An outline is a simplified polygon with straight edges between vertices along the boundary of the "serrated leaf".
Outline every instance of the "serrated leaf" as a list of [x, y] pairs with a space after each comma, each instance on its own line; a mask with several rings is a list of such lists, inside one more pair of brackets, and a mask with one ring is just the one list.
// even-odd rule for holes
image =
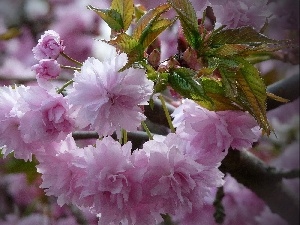
[[131, 35], [141, 43], [141, 44], [145, 42], [145, 40], [151, 31], [153, 26], [158, 21], [161, 14], [169, 10], [170, 9], [170, 5], [168, 4], [164, 4], [150, 10], [144, 15], [139, 19], [134, 30], [133, 31], [133, 35]]
[[203, 87], [207, 96], [209, 96], [213, 103], [213, 105], [209, 104], [206, 103], [208, 102], [203, 102], [197, 101], [200, 105], [211, 110], [217, 111], [232, 110], [240, 110], [240, 106], [239, 108], [236, 104], [233, 104], [233, 101], [229, 99], [226, 95], [223, 87], [220, 81], [217, 81], [213, 79], [203, 78], [205, 79], [201, 79]]
[[192, 99], [192, 100], [210, 103], [212, 103], [208, 96], [206, 95], [205, 91], [202, 86], [201, 81], [202, 80], [196, 81], [194, 78], [195, 74], [196, 76], [196, 71], [186, 68], [176, 68], [171, 70], [169, 75], [168, 78], [168, 82], [173, 89], [181, 95], [186, 98]]
[[222, 78], [222, 83], [224, 88], [225, 94], [228, 98], [232, 99], [237, 97], [238, 94], [237, 89], [238, 84], [236, 80], [236, 71], [229, 69], [225, 67], [220, 67], [219, 70], [220, 73]]
[[175, 21], [175, 20], [164, 19], [160, 19], [160, 20], [155, 21], [152, 26], [148, 31], [148, 33], [142, 43], [142, 40], [140, 40], [140, 42], [143, 46], [145, 48], [149, 46], [159, 35], [160, 34], [166, 29], [172, 25]]
[[252, 48], [252, 49], [254, 48], [248, 45], [240, 44], [225, 44], [220, 47], [213, 50], [213, 54], [220, 57], [230, 56], [234, 55], [241, 54], [250, 48]]
[[[125, 33], [120, 33], [122, 34], [118, 34], [115, 38], [108, 41], [106, 42], [109, 44], [115, 47], [116, 47], [116, 49], [122, 52], [124, 52], [128, 54], [134, 49], [138, 48], [139, 44], [138, 40], [137, 40], [130, 36]], [[141, 45], [140, 48], [142, 48]]]
[[271, 130], [266, 114], [266, 102], [267, 96], [266, 91], [266, 87], [263, 80], [260, 76], [259, 72], [255, 66], [244, 60], [240, 60], [243, 66], [237, 73], [236, 80], [238, 84], [238, 92], [237, 99], [244, 104], [241, 106], [247, 106], [248, 110], [257, 121], [261, 128], [268, 134], [270, 134]]
[[204, 76], [209, 75], [210, 75], [218, 68], [220, 61], [220, 59], [215, 57], [210, 57], [206, 60], [208, 60], [208, 66], [206, 67], [201, 68], [198, 72], [197, 77], [200, 77], [204, 75]]
[[192, 47], [195, 49], [199, 49], [201, 42], [201, 37], [198, 28], [198, 20], [197, 18], [195, 9], [193, 7], [192, 3], [188, 0], [168, 0], [168, 1], [177, 13], [179, 17], [184, 34], [187, 41], [190, 45]]
[[222, 30], [213, 34], [210, 39], [212, 47], [213, 46], [218, 46], [226, 44], [246, 44], [255, 46], [258, 45], [265, 43], [280, 43], [279, 41], [271, 39], [260, 33], [256, 31], [253, 27], [247, 26], [246, 27], [242, 27], [234, 29], [230, 29]]
[[146, 10], [144, 6], [140, 5], [135, 5], [134, 8], [135, 6], [134, 17], [135, 15], [135, 20], [137, 21], [145, 14]]
[[117, 32], [122, 30], [124, 27], [124, 26], [121, 14], [117, 11], [113, 9], [99, 9], [94, 7], [90, 5], [88, 5], [87, 8], [94, 11], [95, 12], [105, 21], [112, 30], [117, 31]]
[[123, 24], [123, 30], [126, 31], [129, 27], [133, 19], [134, 11], [134, 4], [133, 0], [113, 0], [111, 5], [111, 9], [116, 10], [121, 16]]

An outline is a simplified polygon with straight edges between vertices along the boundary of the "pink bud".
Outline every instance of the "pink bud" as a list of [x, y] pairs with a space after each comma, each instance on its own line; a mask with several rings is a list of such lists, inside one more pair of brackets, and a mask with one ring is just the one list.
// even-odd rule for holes
[[62, 40], [60, 40], [60, 38], [59, 34], [52, 30], [47, 30], [41, 37], [38, 41], [38, 44], [32, 50], [34, 54], [34, 56], [37, 60], [46, 59], [57, 59], [59, 55], [63, 51], [65, 47]]
[[54, 79], [59, 76], [60, 70], [60, 66], [55, 59], [43, 59], [39, 61], [39, 64], [33, 65], [31, 69], [35, 71], [37, 75], [37, 78], [40, 78], [46, 80]]

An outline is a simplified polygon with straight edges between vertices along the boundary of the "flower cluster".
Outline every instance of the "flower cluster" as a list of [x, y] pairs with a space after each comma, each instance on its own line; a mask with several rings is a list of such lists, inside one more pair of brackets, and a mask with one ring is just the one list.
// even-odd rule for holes
[[60, 65], [57, 61], [57, 59], [61, 53], [63, 53], [65, 46], [60, 38], [60, 35], [56, 32], [52, 30], [47, 30], [41, 37], [38, 41], [38, 43], [32, 50], [34, 54], [35, 59], [39, 60], [39, 63], [30, 68], [36, 73], [36, 79], [40, 86], [46, 88], [51, 87], [49, 80], [52, 80], [58, 77], [61, 71]]
[[[252, 97], [260, 103], [264, 101], [264, 85], [258, 82], [257, 87], [250, 85], [252, 76], [259, 76], [251, 61], [252, 51], [259, 61], [259, 53], [268, 51], [269, 43], [277, 43], [258, 32], [264, 25], [270, 14], [267, 0], [256, 2], [245, 0], [237, 2], [231, 0], [175, 1], [171, 0], [155, 9], [159, 2], [139, 0], [138, 2], [153, 8], [139, 21], [138, 14], [144, 14], [143, 7], [135, 7], [136, 14], [128, 17], [114, 9], [122, 1], [113, 1], [110, 11], [102, 11], [90, 6], [100, 17], [93, 15], [78, 17], [78, 9], [83, 3], [79, 0], [48, 0], [60, 22], [55, 22], [42, 35], [34, 47], [29, 44], [33, 37], [26, 39], [26, 45], [32, 55], [32, 60], [28, 60], [37, 82], [0, 87], [0, 150], [5, 159], [12, 152], [15, 158], [37, 162], [36, 168], [41, 177], [41, 185], [47, 196], [55, 197], [59, 206], [74, 205], [91, 217], [97, 215], [99, 225], [115, 224], [128, 225], [153, 225], [163, 222], [163, 215], [171, 216], [179, 224], [216, 224], [214, 213], [214, 201], [218, 188], [224, 188], [225, 196], [222, 201], [227, 215], [224, 224], [265, 224], [267, 220], [285, 224], [281, 217], [272, 213], [262, 200], [227, 174], [223, 174], [219, 168], [229, 149], [244, 151], [250, 149], [261, 137], [260, 118], [254, 113]], [[26, 184], [25, 176], [14, 175], [2, 180], [13, 198], [22, 206], [27, 205], [30, 197], [38, 194], [34, 186]], [[110, 40], [101, 44], [111, 44], [109, 51], [103, 50], [97, 44], [92, 55], [90, 34], [98, 34], [99, 20], [103, 14], [112, 31]], [[147, 119], [144, 110], [155, 108], [155, 99], [159, 95], [169, 128], [164, 125], [165, 136], [158, 135], [159, 124]], [[234, 110], [211, 111], [201, 106], [201, 99], [210, 99], [218, 104], [225, 100], [224, 107], [242, 109]], [[33, 214], [25, 218], [21, 223], [52, 223], [47, 215]], [[149, 136], [137, 149], [133, 147], [135, 141], [128, 141], [128, 133], [139, 134], [138, 130]], [[74, 137], [85, 132], [100, 137], [81, 146]], [[56, 224], [77, 224], [75, 218], [66, 213], [63, 219], [57, 220]], [[169, 103], [177, 106], [169, 116], [163, 96], [174, 92], [174, 96], [168, 96]], [[178, 10], [178, 22], [160, 16], [167, 11], [173, 16]], [[8, 215], [6, 219], [10, 224], [19, 222], [17, 216]], [[136, 16], [136, 27], [126, 24]], [[24, 193], [23, 186], [28, 192], [28, 198], [17, 198]], [[231, 32], [241, 36], [236, 39], [230, 39]], [[185, 11], [193, 13], [190, 23]], [[104, 0], [100, 5], [109, 7], [108, 1]], [[129, 4], [123, 10], [134, 11]], [[21, 184], [17, 189], [13, 184], [16, 180]], [[299, 182], [291, 185], [293, 190], [299, 186]], [[0, 15], [0, 33], [2, 33], [2, 21]], [[71, 52], [79, 61], [69, 57]], [[74, 46], [66, 51], [66, 44]], [[0, 73], [11, 70], [0, 68]], [[30, 33], [29, 29], [24, 29], [23, 34]], [[10, 59], [8, 67], [16, 61]], [[248, 33], [253, 37], [243, 39]], [[245, 60], [238, 56], [245, 53]], [[236, 93], [224, 93], [229, 89]], [[70, 69], [73, 74], [63, 72]], [[186, 6], [181, 13], [180, 6]], [[128, 34], [133, 28], [133, 35]], [[43, 15], [37, 13], [35, 18]], [[190, 6], [191, 1], [195, 10]], [[291, 159], [289, 154], [284, 156]]]
[[160, 213], [168, 213], [173, 216], [180, 212], [191, 212], [193, 208], [202, 205], [201, 199], [208, 195], [210, 188], [222, 186], [223, 182], [223, 175], [216, 166], [207, 166], [197, 162], [184, 152], [178, 141], [181, 139], [175, 134], [170, 134], [163, 140], [151, 140], [145, 143], [143, 148], [135, 151], [131, 154], [132, 149], [130, 141], [122, 146], [115, 140], [110, 137], [106, 137], [96, 142], [95, 146], [90, 145], [82, 149], [77, 147], [72, 137], [68, 136], [66, 140], [61, 142], [48, 153], [38, 155], [39, 164], [37, 168], [42, 175], [43, 182], [41, 187], [45, 188], [47, 194], [56, 196], [60, 205], [71, 203], [87, 208], [101, 215], [98, 224], [156, 224], [161, 221]]

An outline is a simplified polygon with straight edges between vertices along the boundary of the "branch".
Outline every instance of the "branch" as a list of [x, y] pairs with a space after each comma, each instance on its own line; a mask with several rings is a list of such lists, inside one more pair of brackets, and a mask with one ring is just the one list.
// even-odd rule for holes
[[[296, 74], [292, 76], [279, 81], [269, 86], [268, 85], [267, 91], [276, 95], [287, 99], [291, 101], [296, 100], [299, 96], [299, 74]], [[268, 111], [276, 108], [286, 103], [279, 102], [269, 98], [268, 100], [267, 98], [267, 109]]]
[[278, 214], [290, 224], [293, 225], [299, 224], [299, 203], [295, 197], [289, 192], [282, 182], [282, 178], [284, 177], [284, 173], [276, 171], [274, 168], [268, 166], [262, 161], [249, 152], [245, 151], [230, 150], [229, 152], [222, 162], [220, 169], [223, 173], [229, 173], [240, 183], [244, 185], [250, 189], [260, 197], [270, 207], [271, 211]]
[[[138, 131], [136, 132], [129, 132], [127, 133], [128, 141], [131, 141], [132, 143], [132, 149], [142, 148], [142, 146], [145, 142], [149, 140], [149, 138], [146, 132]], [[97, 132], [89, 131], [75, 131], [77, 132], [73, 132], [72, 135], [75, 140], [94, 139], [98, 139], [99, 137], [98, 133]], [[117, 138], [116, 134], [114, 134], [111, 136], [115, 139]]]

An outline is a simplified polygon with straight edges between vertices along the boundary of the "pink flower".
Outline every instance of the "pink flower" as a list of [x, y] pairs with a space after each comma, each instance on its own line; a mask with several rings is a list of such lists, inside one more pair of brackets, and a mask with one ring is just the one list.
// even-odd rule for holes
[[202, 163], [206, 165], [209, 165], [220, 162], [226, 155], [232, 141], [232, 138], [227, 129], [227, 122], [214, 111], [210, 111], [200, 106], [192, 100], [185, 99], [182, 104], [177, 108], [175, 110], [172, 115], [174, 118], [173, 123], [176, 128], [176, 132], [180, 137], [189, 142], [186, 151], [186, 153], [198, 160], [197, 161]]
[[18, 106], [24, 113], [20, 119], [20, 126], [19, 128], [23, 138], [26, 143], [59, 141], [63, 139], [72, 131], [73, 127], [73, 120], [69, 116], [69, 107], [65, 99], [62, 95], [54, 93], [49, 93], [41, 87], [37, 86], [32, 86], [27, 90], [21, 93], [22, 98]]
[[39, 64], [37, 64], [31, 67], [31, 69], [35, 71], [38, 79], [49, 80], [54, 79], [59, 76], [60, 70], [61, 72], [60, 66], [55, 59], [43, 59], [39, 61]]
[[268, 11], [267, 0], [258, 1], [246, 0], [239, 1], [231, 0], [225, 0], [223, 1], [211, 1], [213, 10], [216, 17], [216, 21], [221, 25], [226, 25], [226, 28], [236, 28], [244, 26], [252, 26], [257, 30], [261, 29], [265, 22], [267, 17], [272, 14]]
[[41, 146], [34, 143], [26, 143], [23, 138], [19, 128], [20, 124], [20, 117], [24, 114], [22, 111], [18, 110], [16, 106], [19, 101], [21, 97], [20, 92], [26, 91], [30, 88], [23, 86], [17, 86], [13, 88], [11, 87], [1, 87], [0, 90], [0, 148], [2, 148], [2, 152], [6, 157], [10, 153], [14, 151], [15, 158], [27, 160], [31, 160], [32, 156], [32, 152], [38, 152]]
[[256, 120], [248, 113], [241, 111], [224, 111], [220, 112], [217, 112], [217, 114], [223, 117], [228, 125], [227, 126], [228, 133], [230, 134], [233, 139], [230, 145], [234, 149], [242, 150], [243, 149], [247, 149], [251, 148], [253, 143], [257, 141], [258, 141], [261, 135], [261, 131], [258, 125]]
[[57, 59], [60, 53], [64, 51], [65, 47], [63, 44], [63, 41], [60, 40], [60, 38], [59, 34], [52, 30], [47, 30], [49, 31], [45, 31], [45, 32], [38, 41], [38, 43], [32, 50], [34, 54], [34, 56], [37, 60], [46, 59]]
[[83, 188], [80, 196], [79, 205], [90, 208], [94, 211], [102, 214], [99, 220], [99, 224], [118, 224], [125, 219], [130, 218], [130, 214], [131, 206], [139, 200], [141, 191], [139, 183], [137, 182], [138, 178], [135, 175], [134, 167], [131, 161], [131, 143], [129, 142], [122, 146], [116, 141], [109, 136], [97, 141], [96, 143], [96, 147], [90, 146], [84, 148], [84, 157], [76, 162], [76, 165], [84, 170], [86, 174], [85, 177], [77, 186]]
[[49, 196], [54, 196], [58, 198], [57, 203], [61, 206], [65, 204], [73, 203], [77, 202], [81, 192], [81, 188], [77, 187], [77, 183], [84, 175], [84, 171], [80, 168], [77, 167], [74, 163], [76, 159], [82, 157], [82, 151], [76, 147], [76, 143], [70, 134], [67, 138], [59, 143], [54, 142], [47, 150], [44, 154], [38, 154], [37, 158], [39, 162], [39, 165], [37, 165], [37, 171], [42, 174], [42, 179], [43, 181], [40, 187], [45, 189], [46, 194]]
[[154, 205], [153, 210], [159, 213], [168, 213], [174, 215], [180, 212], [191, 212], [193, 208], [202, 205], [204, 200], [204, 197], [208, 195], [210, 188], [221, 186], [223, 183], [223, 174], [218, 170], [217, 166], [206, 166], [198, 163], [188, 155], [179, 147], [177, 134], [170, 134], [163, 142], [154, 140], [145, 143], [143, 149], [133, 153], [135, 156], [135, 165], [139, 165], [145, 171], [142, 182], [143, 188], [143, 198], [141, 202]]
[[177, 108], [175, 110], [172, 115], [174, 118], [173, 123], [176, 128], [176, 132], [182, 139], [186, 141], [186, 153], [194, 157], [197, 161], [207, 165], [219, 162], [226, 156], [229, 147], [240, 150], [247, 149], [251, 147], [253, 143], [259, 139], [261, 132], [257, 123], [253, 117], [249, 113], [240, 111], [220, 111], [216, 112], [207, 110], [191, 100], [185, 99], [182, 104]]
[[74, 85], [72, 89], [68, 91], [68, 97], [69, 102], [78, 112], [76, 121], [78, 126], [83, 128], [89, 125], [101, 135], [110, 135], [115, 131], [119, 132], [122, 128], [131, 131], [135, 131], [145, 117], [142, 113], [141, 108], [137, 105], [146, 105], [152, 93], [153, 82], [147, 79], [144, 71], [140, 69], [136, 69], [130, 68], [124, 71], [118, 72], [127, 62], [127, 55], [123, 53], [115, 57], [102, 62], [94, 58], [90, 58], [84, 62], [80, 72], [75, 72]]

